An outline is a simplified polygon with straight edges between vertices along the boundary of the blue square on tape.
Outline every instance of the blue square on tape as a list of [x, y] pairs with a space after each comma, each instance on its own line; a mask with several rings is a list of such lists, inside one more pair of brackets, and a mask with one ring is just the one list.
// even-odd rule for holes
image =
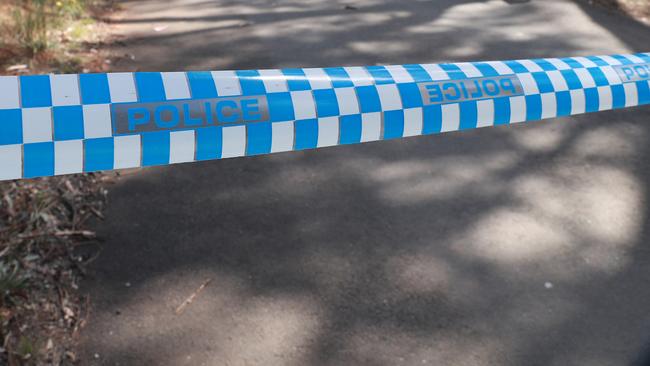
[[595, 63], [598, 66], [609, 66], [607, 65], [609, 64], [599, 57], [595, 56], [587, 56], [589, 57], [585, 57]]
[[82, 104], [105, 104], [110, 103], [110, 94], [107, 74], [81, 74], [79, 77]]
[[536, 121], [541, 119], [542, 115], [542, 104], [541, 95], [529, 95], [525, 97], [526, 103], [526, 121]]
[[362, 122], [361, 115], [349, 115], [340, 117], [340, 144], [350, 144], [359, 143], [361, 139], [362, 127]]
[[53, 113], [54, 135], [54, 140], [65, 140], [80, 139], [84, 138], [83, 119], [83, 111], [81, 106], [61, 106], [61, 107], [52, 107]]
[[465, 101], [460, 103], [460, 121], [459, 130], [464, 130], [474, 128], [476, 128], [478, 120], [478, 109], [476, 101]]
[[260, 78], [259, 72], [255, 70], [241, 70], [236, 72], [237, 77], [238, 76], [241, 88], [242, 94], [245, 95], [262, 95], [266, 93], [266, 90], [263, 82]]
[[542, 59], [534, 59], [533, 62], [534, 62], [538, 65], [545, 71], [552, 71], [557, 69], [553, 64], [546, 60]]
[[353, 82], [350, 79], [349, 75], [344, 68], [340, 67], [334, 67], [332, 68], [325, 68], [324, 71], [326, 72], [330, 79], [334, 88], [350, 87], [354, 86]]
[[639, 105], [643, 105], [648, 104], [650, 103], [650, 84], [646, 81], [638, 81], [636, 83], [638, 94], [638, 101]]
[[467, 76], [457, 65], [451, 64], [440, 64], [439, 66], [446, 72], [451, 79], [463, 79], [467, 78]]
[[141, 134], [142, 142], [142, 165], [145, 166], [164, 165], [169, 163], [170, 153], [170, 131], [157, 131], [155, 132], [146, 132]]
[[114, 143], [113, 138], [107, 138], [88, 139], [84, 141], [84, 171], [89, 172], [113, 169], [114, 155]]
[[539, 89], [540, 93], [546, 93], [553, 92], [554, 88], [552, 83], [547, 73], [545, 72], [535, 72], [531, 74], [534, 78]]
[[295, 122], [295, 150], [301, 150], [315, 148], [317, 147], [318, 135], [318, 119], [309, 119], [307, 120], [299, 120]]
[[486, 63], [482, 62], [477, 62], [479, 63], [473, 63], [473, 64], [481, 73], [484, 77], [497, 76], [500, 74], [490, 65]]
[[24, 177], [29, 178], [46, 176], [50, 176], [54, 175], [54, 142], [44, 142], [42, 143], [25, 144], [23, 147], [24, 161]]
[[339, 108], [337, 98], [334, 89], [324, 89], [322, 90], [314, 90], [313, 93], [316, 104], [317, 110], [317, 115], [320, 117], [326, 117], [335, 116], [339, 115]]
[[192, 98], [202, 99], [203, 98], [212, 98], [217, 97], [217, 93], [215, 84], [211, 72], [187, 72], [187, 76], [191, 93]]
[[375, 86], [361, 86], [355, 88], [358, 98], [362, 114], [363, 113], [368, 113], [381, 111], [381, 105], [379, 96], [377, 90]]
[[287, 80], [288, 89], [291, 91], [295, 91], [310, 90], [311, 88], [309, 81], [308, 81], [304, 72], [302, 69], [285, 69], [281, 72], [286, 76]]
[[401, 97], [402, 103], [404, 108], [412, 108], [421, 107], [423, 104], [422, 99], [422, 95], [420, 91], [419, 86], [415, 83], [401, 83], [397, 85]]
[[272, 142], [272, 127], [270, 122], [263, 122], [259, 123], [252, 123], [247, 126], [247, 134], [246, 155], [258, 155], [270, 153]]
[[563, 116], [567, 116], [571, 114], [572, 104], [571, 96], [569, 91], [562, 91], [556, 93], [557, 107], [557, 117]]
[[417, 64], [410, 64], [402, 66], [408, 71], [408, 72], [414, 80], [416, 82], [428, 82], [432, 81], [431, 77], [429, 74], [421, 65]]
[[404, 113], [401, 109], [397, 111], [388, 111], [384, 113], [384, 134], [383, 139], [389, 139], [398, 138], [403, 136], [404, 126]]
[[561, 58], [562, 61], [572, 68], [584, 68], [584, 66], [582, 64], [575, 60], [571, 58]]
[[365, 68], [373, 78], [376, 85], [395, 83], [391, 75], [388, 71], [384, 66], [369, 66]]
[[584, 90], [585, 94], [585, 107], [586, 112], [595, 112], [599, 110], [599, 96], [597, 88], [588, 88]]
[[588, 70], [594, 80], [596, 85], [598, 86], [602, 86], [609, 85], [609, 82], [605, 75], [600, 68], [590, 68], [586, 69]]
[[280, 93], [271, 93], [267, 94], [267, 98], [269, 110], [270, 121], [272, 122], [289, 121], [294, 119], [294, 112], [293, 103], [290, 92], [282, 92]]
[[137, 92], [140, 102], [153, 102], [164, 101], [166, 100], [166, 96], [162, 79], [162, 75], [158, 72], [138, 72], [134, 73]]
[[510, 123], [511, 116], [511, 112], [510, 97], [500, 97], [494, 99], [494, 125], [504, 125]]
[[560, 71], [562, 75], [567, 83], [569, 89], [573, 90], [582, 88], [582, 84], [579, 79], [577, 75], [573, 70], [569, 69], [565, 70]]
[[196, 150], [196, 160], [206, 160], [219, 158], [221, 156], [222, 132], [222, 127], [211, 126], [204, 128], [200, 128], [196, 130], [196, 141], [197, 145]]
[[612, 85], [611, 87], [612, 91], [613, 107], [614, 109], [623, 108], [625, 107], [626, 103], [626, 99], [624, 87], [621, 83], [616, 85]]
[[29, 76], [20, 76], [20, 88], [22, 107], [26, 108], [37, 107], [47, 107], [52, 105], [50, 81], [49, 76], [45, 75], [31, 75]]
[[428, 105], [424, 106], [423, 111], [423, 129], [422, 133], [427, 134], [440, 133], [442, 126], [442, 110], [441, 105]]
[[529, 73], [528, 69], [525, 67], [520, 63], [516, 61], [505, 61], [504, 63], [511, 69], [516, 73]]
[[20, 109], [10, 109], [6, 110], [0, 110], [0, 145], [19, 144], [23, 142], [22, 135], [22, 113]]

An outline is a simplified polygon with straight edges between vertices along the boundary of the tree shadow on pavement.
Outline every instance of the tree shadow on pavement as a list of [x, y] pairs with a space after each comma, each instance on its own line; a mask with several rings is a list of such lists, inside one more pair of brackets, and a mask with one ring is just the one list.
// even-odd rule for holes
[[[528, 124], [268, 156], [147, 169], [128, 176], [111, 189], [107, 220], [96, 227], [107, 244], [85, 286], [96, 306], [81, 340], [85, 359], [98, 352], [100, 364], [238, 364], [382, 365], [405, 364], [504, 365], [629, 364], [641, 358], [649, 333], [650, 223], [648, 192], [650, 185], [647, 109], [639, 108]], [[567, 2], [530, 3], [505, 6], [495, 2], [471, 1], [367, 2], [357, 10], [344, 11], [340, 2], [282, 1], [271, 7], [262, 1], [221, 1], [171, 2], [169, 14], [125, 18], [120, 25], [194, 23], [202, 26], [153, 37], [134, 29], [123, 51], [138, 50], [136, 61], [148, 69], [246, 68], [418, 62], [541, 57], [592, 53], [605, 40], [613, 42], [606, 50], [633, 49], [650, 43], [647, 28], [575, 8]], [[550, 28], [567, 9], [567, 17], [604, 17], [603, 25], [595, 35], [578, 23], [570, 36]], [[207, 278], [213, 281], [181, 315], [173, 310]], [[232, 19], [252, 22], [243, 28], [229, 23]], [[617, 35], [639, 34], [631, 43]], [[145, 7], [155, 7], [154, 1], [139, 1]]]

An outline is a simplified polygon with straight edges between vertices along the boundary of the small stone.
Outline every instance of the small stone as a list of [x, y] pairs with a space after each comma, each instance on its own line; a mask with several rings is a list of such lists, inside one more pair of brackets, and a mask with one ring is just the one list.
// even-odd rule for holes
[[555, 286], [550, 282], [545, 282], [544, 287], [547, 289], [551, 289]]

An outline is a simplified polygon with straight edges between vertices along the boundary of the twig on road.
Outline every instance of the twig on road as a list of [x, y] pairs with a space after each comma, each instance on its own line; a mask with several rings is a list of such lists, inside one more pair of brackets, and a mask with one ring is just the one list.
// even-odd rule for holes
[[202, 283], [195, 292], [190, 295], [175, 311], [176, 315], [180, 315], [186, 307], [192, 303], [199, 294], [212, 280], [213, 279], [208, 279]]

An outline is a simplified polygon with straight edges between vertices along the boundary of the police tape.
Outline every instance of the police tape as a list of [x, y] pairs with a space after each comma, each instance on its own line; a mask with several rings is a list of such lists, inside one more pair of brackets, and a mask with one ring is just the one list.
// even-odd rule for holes
[[159, 165], [308, 149], [500, 125], [650, 104], [650, 53], [639, 54], [505, 61], [385, 66], [198, 72], [153, 72], [59, 75], [0, 76], [0, 180], [16, 179]]

